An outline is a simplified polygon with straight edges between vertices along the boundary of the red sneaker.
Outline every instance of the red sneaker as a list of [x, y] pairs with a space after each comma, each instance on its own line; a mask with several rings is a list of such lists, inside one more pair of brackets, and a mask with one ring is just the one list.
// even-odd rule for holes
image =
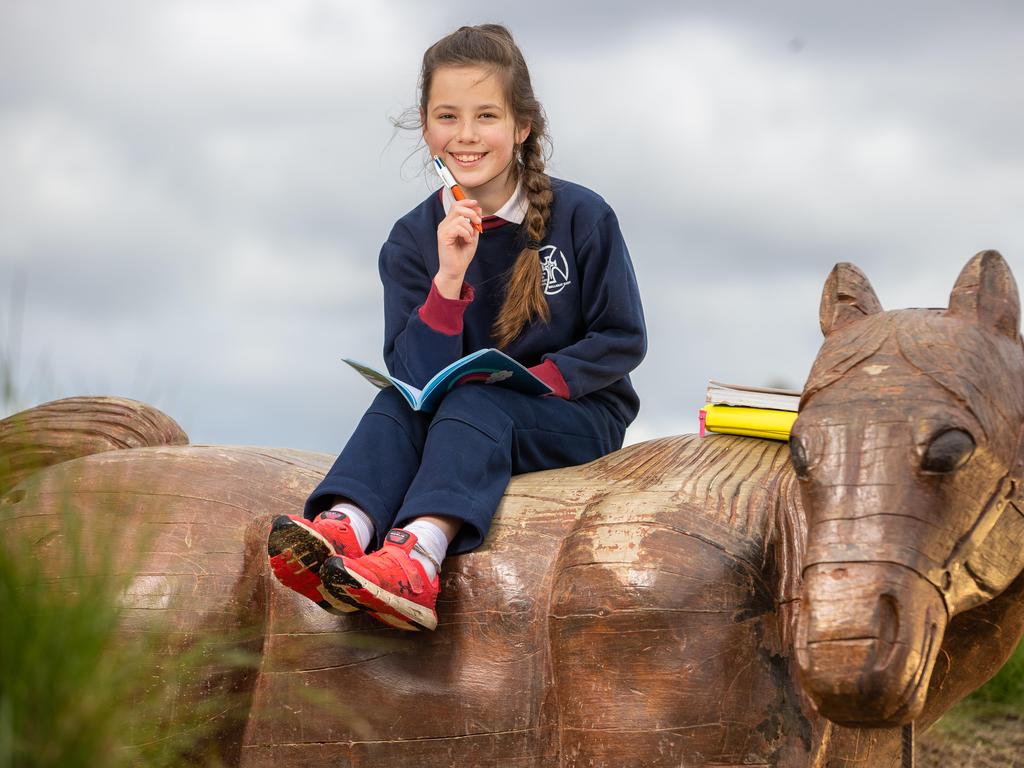
[[406, 630], [434, 630], [437, 625], [436, 602], [439, 588], [437, 576], [428, 581], [422, 564], [409, 556], [417, 540], [415, 535], [403, 529], [391, 529], [381, 549], [361, 558], [328, 557], [320, 572], [324, 596], [333, 604], [358, 605], [379, 620], [391, 626]]
[[364, 554], [350, 525], [348, 516], [340, 512], [327, 510], [312, 521], [293, 515], [280, 515], [273, 520], [267, 546], [271, 569], [281, 583], [316, 603], [331, 613], [350, 613], [359, 609], [358, 605], [343, 600], [327, 601], [319, 575], [320, 568], [329, 557], [343, 555], [355, 559]]

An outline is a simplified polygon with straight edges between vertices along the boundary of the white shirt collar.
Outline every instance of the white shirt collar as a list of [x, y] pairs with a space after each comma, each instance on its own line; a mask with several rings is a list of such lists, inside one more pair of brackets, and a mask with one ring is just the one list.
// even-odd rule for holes
[[[511, 223], [520, 224], [524, 221], [528, 207], [528, 199], [522, 188], [521, 179], [517, 184], [516, 188], [509, 200], [501, 207], [493, 215]], [[455, 201], [451, 191], [446, 187], [442, 187], [442, 202], [445, 215], [449, 212], [452, 205]]]

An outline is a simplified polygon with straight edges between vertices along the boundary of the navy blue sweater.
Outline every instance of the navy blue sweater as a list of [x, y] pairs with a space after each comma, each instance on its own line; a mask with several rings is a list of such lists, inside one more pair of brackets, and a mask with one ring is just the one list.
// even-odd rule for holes
[[[614, 212], [599, 195], [579, 185], [552, 178], [553, 199], [550, 222], [540, 252], [544, 289], [551, 315], [550, 323], [533, 322], [504, 350], [552, 386], [559, 397], [578, 398], [589, 394], [606, 402], [628, 425], [637, 415], [640, 401], [627, 375], [641, 363], [646, 351], [646, 331], [641, 302], [632, 264]], [[446, 214], [437, 192], [396, 222], [380, 254], [379, 267], [384, 289], [385, 328], [384, 361], [391, 375], [420, 388], [441, 368], [475, 350], [496, 346], [490, 332], [504, 298], [505, 277], [526, 241], [525, 227], [511, 222], [485, 229], [466, 273], [460, 299], [445, 299], [432, 283], [438, 271], [437, 227]]]

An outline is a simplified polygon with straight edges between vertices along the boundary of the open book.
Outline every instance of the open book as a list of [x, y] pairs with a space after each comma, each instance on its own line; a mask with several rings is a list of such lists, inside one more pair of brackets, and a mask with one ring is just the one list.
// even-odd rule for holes
[[514, 389], [524, 393], [537, 396], [552, 393], [552, 389], [521, 364], [497, 349], [481, 349], [450, 364], [433, 376], [421, 390], [390, 375], [349, 359], [344, 360], [372, 384], [381, 389], [394, 385], [415, 411], [434, 412], [443, 398], [452, 388], [469, 383], [491, 384]]
[[756, 408], [781, 410], [797, 412], [801, 391], [727, 384], [711, 380], [708, 385], [706, 393], [706, 402], [712, 404], [739, 406], [746, 406]]

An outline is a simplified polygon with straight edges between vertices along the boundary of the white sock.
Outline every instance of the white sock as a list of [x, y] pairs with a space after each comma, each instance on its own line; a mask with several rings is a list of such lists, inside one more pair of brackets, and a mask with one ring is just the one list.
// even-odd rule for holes
[[350, 502], [340, 502], [331, 507], [331, 511], [337, 511], [346, 514], [350, 521], [351, 526], [360, 547], [365, 552], [374, 534], [374, 524], [365, 512]]
[[420, 562], [424, 567], [428, 579], [433, 579], [437, 572], [437, 564], [441, 563], [445, 556], [449, 542], [443, 531], [436, 524], [417, 518], [403, 529], [416, 535], [418, 546], [426, 550], [427, 556], [414, 549], [410, 552], [410, 556]]

